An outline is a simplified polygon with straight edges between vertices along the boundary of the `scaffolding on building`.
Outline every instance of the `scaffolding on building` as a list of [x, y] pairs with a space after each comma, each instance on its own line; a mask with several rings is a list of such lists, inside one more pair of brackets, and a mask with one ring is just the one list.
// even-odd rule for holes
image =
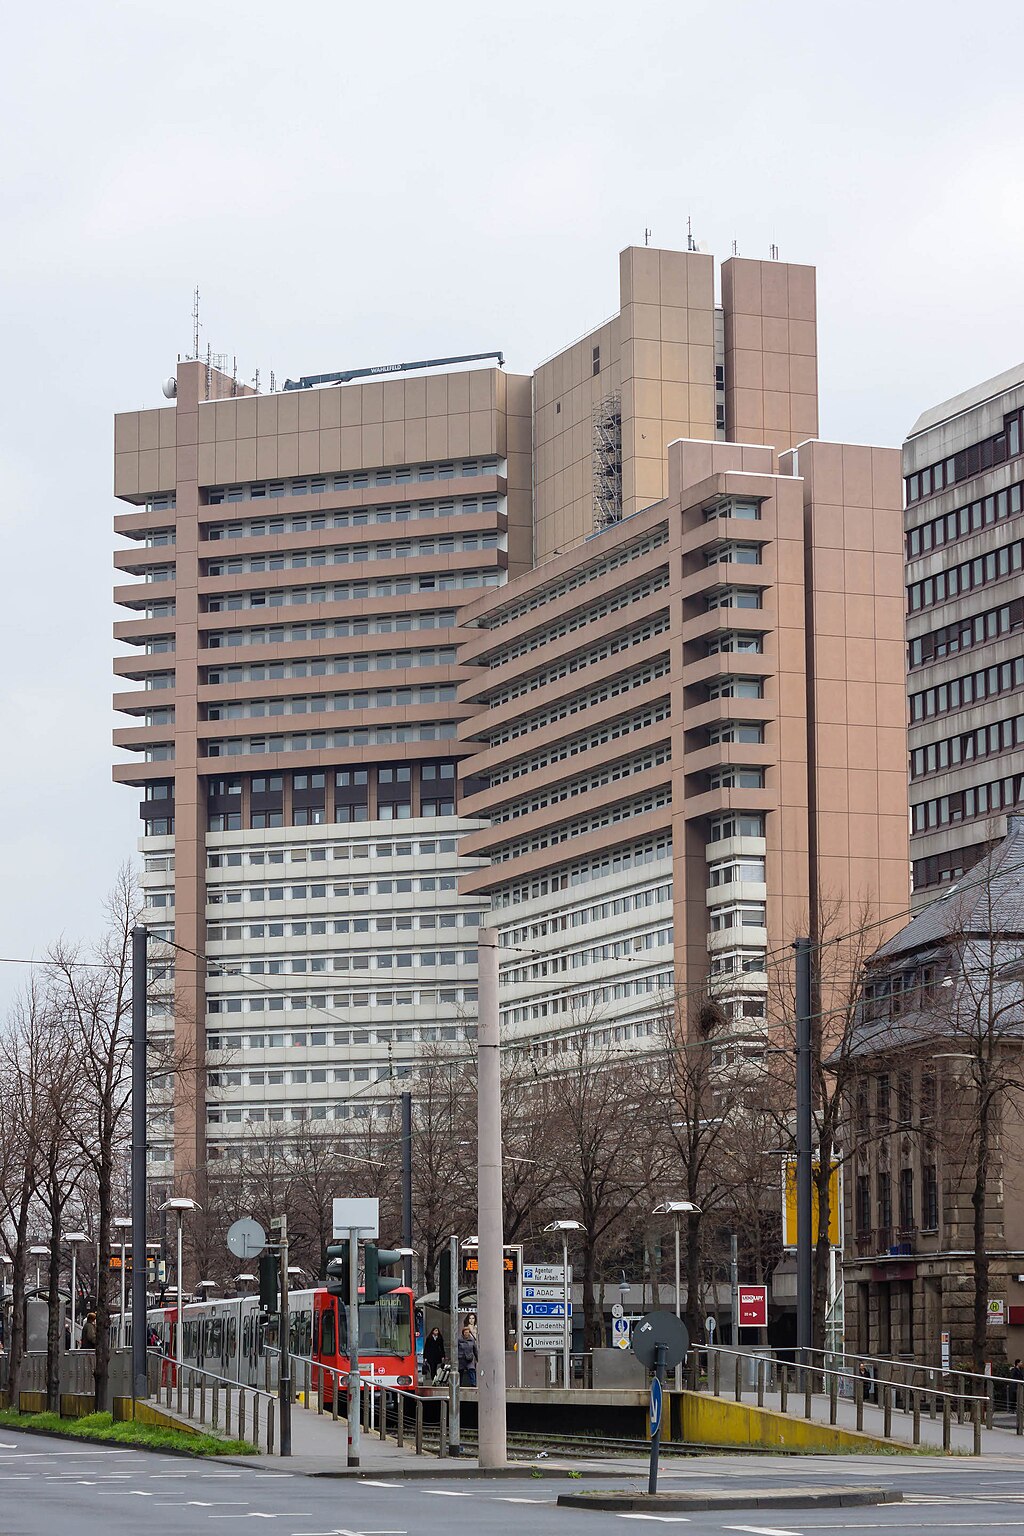
[[592, 411], [593, 433], [592, 463], [593, 479], [594, 525], [595, 531], [599, 531], [621, 520], [622, 514], [622, 423], [620, 394], [616, 391], [595, 404]]

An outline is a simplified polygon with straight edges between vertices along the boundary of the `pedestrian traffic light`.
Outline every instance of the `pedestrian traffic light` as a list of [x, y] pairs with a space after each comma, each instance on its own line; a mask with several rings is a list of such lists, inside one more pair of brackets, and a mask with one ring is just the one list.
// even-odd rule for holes
[[380, 1248], [372, 1244], [366, 1244], [364, 1256], [364, 1292], [365, 1302], [369, 1305], [375, 1305], [381, 1296], [394, 1291], [403, 1285], [404, 1281], [402, 1276], [391, 1277], [380, 1272], [401, 1263], [404, 1256], [400, 1251]]
[[274, 1254], [268, 1253], [261, 1256], [259, 1260], [259, 1302], [261, 1309], [269, 1313], [276, 1313], [278, 1309], [278, 1257]]
[[439, 1254], [438, 1279], [438, 1311], [447, 1312], [451, 1311], [452, 1276], [451, 1249], [447, 1247]]
[[327, 1292], [348, 1302], [350, 1283], [350, 1256], [349, 1241], [328, 1244], [326, 1250], [327, 1255], [326, 1286]]

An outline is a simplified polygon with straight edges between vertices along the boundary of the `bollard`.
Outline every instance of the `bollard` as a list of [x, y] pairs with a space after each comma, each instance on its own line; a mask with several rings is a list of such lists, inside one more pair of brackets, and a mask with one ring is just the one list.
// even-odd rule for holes
[[[982, 1437], [981, 1404], [976, 1398], [973, 1404], [972, 1420], [973, 1424], [973, 1454], [979, 1457], [982, 1453]], [[991, 1409], [991, 1397], [987, 1408]]]
[[919, 1445], [921, 1441], [920, 1424], [920, 1397], [916, 1389], [911, 1389], [912, 1393], [912, 1403], [913, 1421], [912, 1442], [915, 1446]]
[[829, 1407], [829, 1423], [834, 1426], [837, 1422], [838, 1376], [834, 1371], [828, 1375]]
[[810, 1420], [812, 1416], [812, 1393], [813, 1389], [812, 1374], [809, 1370], [804, 1369], [803, 1373], [804, 1381], [804, 1414], [806, 1419]]
[[994, 1378], [989, 1378], [987, 1382], [986, 1393], [987, 1398], [986, 1407], [986, 1417], [985, 1424], [987, 1429], [992, 1429], [993, 1425], [995, 1386]]
[[737, 1403], [742, 1401], [743, 1384], [742, 1381], [742, 1358], [738, 1353], [734, 1357], [734, 1398]]
[[942, 1411], [942, 1436], [943, 1450], [948, 1452], [951, 1447], [951, 1402], [949, 1396], [944, 1396]]
[[415, 1454], [420, 1457], [423, 1453], [423, 1401], [422, 1397], [417, 1397], [415, 1403], [415, 1420], [414, 1424], [415, 1444]]
[[268, 1454], [274, 1454], [274, 1448], [275, 1412], [273, 1398], [268, 1397], [267, 1401], [266, 1422], [267, 1448]]
[[962, 1380], [958, 1387], [957, 1404], [957, 1418], [958, 1424], [962, 1425], [964, 1421], [964, 1411], [965, 1401]]
[[176, 1409], [178, 1414], [181, 1415], [183, 1406], [183, 1389], [182, 1370], [180, 1366], [176, 1370], [175, 1374], [176, 1378]]
[[855, 1392], [856, 1428], [858, 1432], [863, 1431], [864, 1421], [864, 1388], [863, 1379], [859, 1374], [855, 1379], [854, 1394]]
[[438, 1454], [439, 1458], [445, 1457], [449, 1452], [448, 1439], [448, 1400], [443, 1397], [440, 1401], [439, 1442]]
[[380, 1438], [382, 1442], [386, 1439], [387, 1425], [387, 1397], [386, 1392], [382, 1387], [380, 1395], [379, 1409], [380, 1413]]
[[397, 1397], [396, 1420], [396, 1442], [399, 1448], [404, 1447], [404, 1394], [399, 1393]]
[[1017, 1436], [1024, 1435], [1024, 1385], [1018, 1383], [1016, 1392], [1015, 1415], [1015, 1431]]
[[713, 1356], [713, 1392], [716, 1397], [720, 1396], [721, 1382], [721, 1358], [720, 1351], [716, 1350]]
[[933, 1385], [933, 1388], [930, 1395], [930, 1417], [933, 1422], [936, 1419], [937, 1411], [937, 1395]]
[[240, 1389], [239, 1400], [238, 1427], [238, 1435], [240, 1440], [244, 1440], [246, 1435], [246, 1410], [245, 1393], [244, 1389]]
[[789, 1380], [787, 1367], [784, 1364], [780, 1366], [779, 1376], [780, 1388], [780, 1411], [786, 1414], [788, 1406], [788, 1384]]
[[195, 1377], [193, 1372], [190, 1370], [188, 1385], [188, 1415], [189, 1419], [194, 1418]]
[[230, 1386], [225, 1387], [225, 1410], [224, 1429], [225, 1437], [231, 1439], [231, 1423], [232, 1413], [231, 1390]]
[[339, 1393], [339, 1377], [337, 1373], [332, 1373], [333, 1382], [332, 1389], [332, 1420], [337, 1423], [338, 1415]]
[[206, 1381], [205, 1376], [201, 1376], [200, 1381], [200, 1422], [205, 1425], [206, 1421]]
[[886, 1382], [883, 1393], [883, 1438], [891, 1439], [892, 1423], [893, 1390], [891, 1383]]
[[219, 1423], [219, 1384], [215, 1380], [212, 1386], [212, 1402], [211, 1423], [214, 1430], [218, 1429]]
[[764, 1359], [757, 1360], [757, 1403], [759, 1408], [764, 1408], [766, 1367], [767, 1363]]

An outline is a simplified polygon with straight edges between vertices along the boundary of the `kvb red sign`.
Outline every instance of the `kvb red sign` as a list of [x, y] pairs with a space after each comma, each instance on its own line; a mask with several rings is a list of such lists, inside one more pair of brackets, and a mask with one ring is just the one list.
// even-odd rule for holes
[[767, 1285], [743, 1285], [738, 1287], [738, 1324], [742, 1327], [768, 1327], [768, 1308]]

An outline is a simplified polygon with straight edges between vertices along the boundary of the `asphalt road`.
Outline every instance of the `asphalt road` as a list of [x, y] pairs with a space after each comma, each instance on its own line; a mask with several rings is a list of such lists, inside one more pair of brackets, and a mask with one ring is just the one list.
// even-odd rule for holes
[[807, 1533], [922, 1532], [983, 1528], [993, 1536], [1024, 1533], [1024, 1459], [1012, 1455], [942, 1461], [916, 1457], [708, 1458], [664, 1461], [660, 1486], [726, 1490], [865, 1483], [901, 1488], [906, 1503], [867, 1508], [648, 1515], [588, 1512], [556, 1508], [558, 1492], [590, 1486], [626, 1488], [647, 1483], [639, 1462], [600, 1478], [588, 1469], [578, 1481], [552, 1478], [405, 1481], [307, 1478], [279, 1470], [251, 1470], [115, 1448], [86, 1448], [5, 1431], [0, 1440], [0, 1536], [110, 1536], [131, 1531], [147, 1536], [177, 1536], [264, 1529], [285, 1536], [458, 1536], [479, 1531], [544, 1536], [623, 1535], [623, 1521], [690, 1526], [693, 1536], [803, 1536]]

